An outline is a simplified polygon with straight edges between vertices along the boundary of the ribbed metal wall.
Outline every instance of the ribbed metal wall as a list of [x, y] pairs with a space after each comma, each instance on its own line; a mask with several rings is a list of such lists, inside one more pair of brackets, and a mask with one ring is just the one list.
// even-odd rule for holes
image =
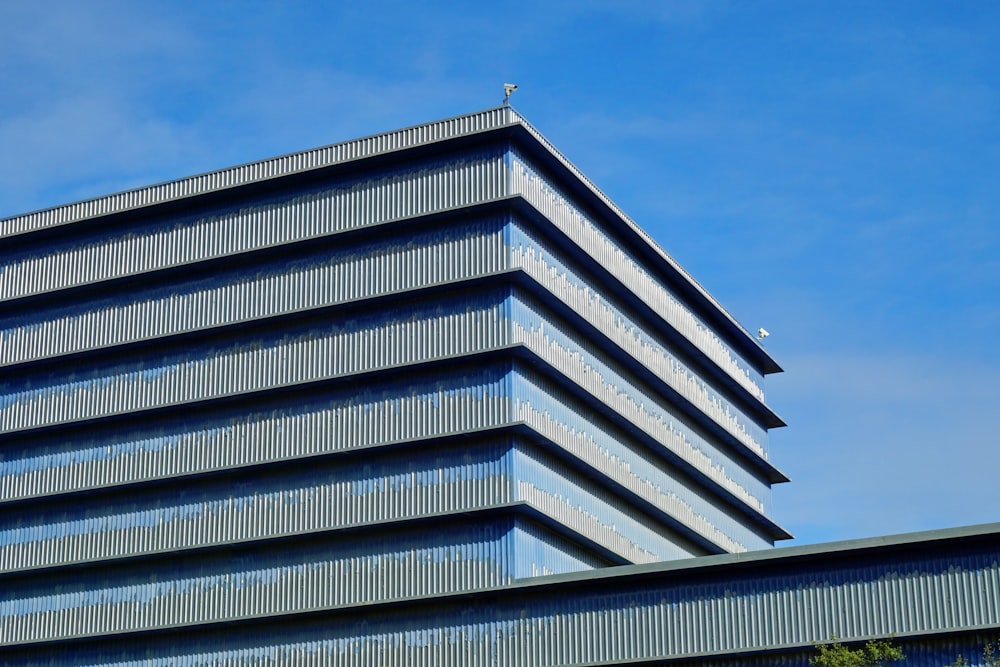
[[5, 501], [58, 494], [311, 457], [488, 430], [511, 424], [507, 366], [483, 366], [475, 370], [438, 374], [432, 379], [367, 384], [362, 387], [319, 392], [293, 406], [251, 411], [237, 416], [195, 417], [183, 424], [142, 431], [130, 424], [127, 430], [89, 437], [75, 433], [33, 436], [21, 450], [6, 449], [0, 471], [1, 496]]
[[28, 517], [0, 522], [0, 571], [23, 571], [65, 564], [139, 556], [202, 547], [349, 528], [370, 524], [487, 508], [512, 502], [510, 464], [505, 457], [511, 446], [509, 440], [482, 440], [474, 450], [404, 454], [403, 463], [391, 454], [360, 464], [315, 466], [314, 473], [291, 475], [276, 471], [222, 484], [190, 485], [181, 497], [174, 488], [152, 492], [136, 491], [126, 499], [112, 497], [96, 504], [73, 499], [34, 512]]
[[[1000, 628], [1000, 552], [993, 548], [954, 549], [917, 546], [919, 554], [898, 551], [886, 557], [875, 554], [840, 565], [826, 558], [741, 572], [693, 572], [690, 583], [669, 575], [663, 582], [649, 576], [631, 584], [627, 579], [607, 578], [568, 588], [544, 583], [506, 593], [496, 591], [470, 596], [459, 603], [426, 599], [417, 606], [393, 611], [357, 610], [350, 616], [296, 621], [293, 629], [275, 627], [270, 641], [222, 632], [217, 637], [144, 638], [140, 646], [121, 642], [112, 649], [92, 648], [76, 653], [49, 646], [36, 660], [9, 660], [9, 664], [50, 664], [48, 660], [59, 659], [81, 665], [198, 665], [213, 663], [248, 665], [299, 664], [360, 667], [370, 665], [454, 665], [485, 666], [598, 665], [689, 656], [694, 664], [728, 663], [737, 653], [771, 647], [797, 650], [769, 661], [760, 655], [747, 656], [747, 664], [789, 664], [788, 655], [804, 663], [803, 650], [834, 635], [845, 641], [888, 635], [903, 637], [976, 628]], [[946, 635], [937, 638], [939, 650], [958, 648]]]
[[[232, 211], [223, 211], [186, 222], [167, 225], [52, 252], [36, 253], [14, 258], [0, 266], [5, 279], [0, 285], [0, 301], [220, 257], [434, 212], [493, 200], [508, 194], [501, 154], [494, 152], [450, 162], [436, 163], [410, 173], [390, 172], [383, 176]], [[566, 233], [667, 319], [668, 323], [688, 337], [761, 401], [760, 375], [716, 336], [632, 258], [547, 182], [527, 167], [523, 160], [516, 160], [510, 165], [515, 177], [512, 187], [548, 215]], [[154, 328], [162, 318], [139, 318], [140, 313], [128, 313], [135, 307], [127, 307], [125, 313], [115, 313], [114, 320], [125, 317], [124, 329]], [[66, 338], [72, 337], [72, 324], [59, 320], [42, 325]], [[10, 363], [25, 345], [14, 341], [0, 363]], [[85, 322], [92, 328], [103, 323], [93, 317]], [[763, 451], [761, 445], [750, 440], [748, 447]], [[310, 306], [288, 304], [285, 310]], [[403, 272], [387, 272], [380, 275], [407, 275]], [[715, 408], [709, 414], [717, 418], [721, 413]], [[253, 307], [243, 315], [252, 318]], [[238, 314], [225, 313], [231, 319]]]
[[715, 305], [721, 308], [696, 282], [637, 225], [572, 164], [538, 131], [510, 107], [501, 107], [440, 121], [221, 170], [166, 183], [0, 220], [0, 237], [13, 236], [89, 218], [142, 208], [160, 203], [281, 177], [338, 164], [360, 161], [366, 158], [498, 129], [515, 125], [520, 126], [554, 158], [566, 167], [575, 179], [583, 183], [624, 223], [677, 272], [685, 277]]
[[7, 389], [0, 405], [0, 433], [158, 408], [311, 382], [435, 360], [452, 358], [507, 346], [509, 342], [505, 317], [500, 311], [499, 296], [489, 293], [446, 304], [430, 305], [421, 310], [380, 312], [315, 329], [287, 333], [274, 341], [253, 340], [218, 350], [193, 348], [175, 356], [143, 358], [134, 363], [95, 368], [89, 371], [33, 379], [40, 388]]
[[521, 195], [600, 264], [664, 318], [669, 325], [681, 333], [750, 393], [763, 401], [762, 374], [727, 344], [674, 295], [632, 255], [616, 242], [566, 196], [559, 187], [540, 174], [518, 151], [513, 150], [511, 164], [513, 193]]
[[519, 447], [515, 452], [511, 476], [516, 480], [516, 497], [538, 509], [544, 514], [567, 526], [633, 563], [646, 563], [693, 556], [696, 552], [679, 547], [675, 536], [665, 534], [637, 517], [628, 502], [587, 483], [586, 479], [566, 470], [565, 466], [531, 448]]
[[518, 307], [514, 318], [514, 340], [526, 346], [580, 387], [607, 406], [609, 411], [628, 420], [634, 425], [668, 447], [677, 441], [684, 443], [675, 453], [692, 463], [703, 458], [710, 460], [713, 468], [721, 469], [723, 475], [758, 497], [769, 497], [769, 486], [751, 474], [731, 454], [680, 418], [679, 411], [633, 378], [618, 364], [608, 359], [593, 345], [580, 338], [574, 339], [557, 319], [543, 314], [540, 307], [525, 299], [516, 303]]
[[573, 273], [539, 241], [519, 226], [511, 228], [510, 261], [501, 247], [497, 220], [421, 234], [409, 239], [351, 246], [314, 262], [250, 273], [242, 270], [229, 277], [178, 285], [168, 293], [146, 298], [141, 294], [128, 294], [130, 301], [104, 300], [93, 307], [75, 307], [50, 310], [12, 320], [14, 325], [0, 332], [0, 365], [7, 365], [275, 316], [493, 274], [514, 265], [522, 268], [659, 376], [673, 389], [755, 451], [763, 451], [764, 430], [696, 374], [614, 305], [610, 296], [600, 293]]
[[390, 478], [371, 477], [368, 491], [358, 491], [356, 481], [296, 480], [279, 489], [215, 489], [188, 492], [180, 505], [176, 499], [156, 497], [140, 502], [107, 501], [96, 508], [90, 505], [50, 508], [33, 516], [30, 523], [3, 528], [2, 565], [7, 572], [164, 553], [176, 550], [208, 547], [363, 526], [373, 523], [489, 509], [514, 500], [524, 502], [586, 539], [631, 562], [647, 562], [693, 555], [676, 545], [676, 536], [662, 534], [636, 518], [626, 503], [567, 473], [533, 463], [538, 455], [524, 459], [522, 454], [515, 472], [501, 471], [485, 477], [472, 470], [439, 480], [432, 484], [409, 485]]
[[578, 572], [608, 566], [608, 561], [595, 555], [591, 549], [569, 541], [566, 537], [557, 535], [532, 520], [515, 516], [508, 542], [512, 555], [510, 560], [515, 578], [530, 578], [561, 573]]
[[142, 290], [131, 290], [109, 300], [103, 294], [91, 301], [33, 312], [29, 311], [10, 319], [7, 327], [0, 331], [0, 366], [19, 363], [234, 324], [394, 294], [494, 274], [508, 268], [501, 229], [504, 219], [498, 217], [409, 235], [342, 244], [314, 259], [217, 272], [212, 277], [188, 282]]
[[261, 201], [250, 201], [238, 208], [215, 210], [190, 219], [172, 220], [165, 225], [134, 229], [94, 241], [82, 241], [61, 250], [42, 249], [14, 257], [0, 264], [0, 301], [169, 268], [339, 233], [373, 227], [379, 224], [496, 200], [506, 194], [506, 174], [501, 146], [488, 151], [464, 155], [457, 159], [419, 164], [408, 170], [398, 168], [360, 180], [355, 179], [314, 191]]
[[[5, 562], [20, 555], [25, 561], [20, 570], [106, 558], [123, 559], [136, 556], [257, 539], [378, 525], [388, 520], [413, 519], [492, 508], [514, 496], [577, 533], [637, 562], [684, 556], [669, 537], [657, 537], [630, 516], [625, 503], [605, 493], [599, 494], [531, 448], [507, 439], [492, 445], [484, 441], [473, 452], [463, 447], [431, 457], [410, 455], [408, 450], [378, 465], [350, 463], [287, 476], [270, 471], [266, 477], [245, 479], [235, 486], [190, 487], [179, 505], [171, 490], [141, 494], [92, 506], [53, 506], [33, 517], [33, 523], [2, 531]], [[302, 567], [277, 558], [265, 570], [231, 571], [228, 559], [218, 566], [224, 574], [189, 573], [159, 564], [151, 568], [137, 565], [143, 576], [132, 582], [101, 581], [91, 576], [63, 575], [62, 593], [50, 594], [60, 575], [47, 575], [44, 582], [25, 592], [23, 586], [8, 589], [0, 606], [0, 616], [7, 617], [0, 641], [18, 642], [219, 620], [224, 618], [307, 610], [321, 604], [329, 606], [378, 601], [404, 596], [499, 585], [504, 582], [485, 578], [472, 552], [458, 559], [458, 572], [409, 566], [424, 557], [392, 558], [393, 577], [377, 585], [354, 579], [353, 586], [360, 592], [321, 591], [324, 576], [347, 582], [352, 573], [380, 567], [316, 559], [303, 575]], [[521, 572], [550, 572], [571, 553], [543, 543], [545, 560], [531, 559], [530, 552], [512, 551], [510, 566]], [[413, 537], [400, 536], [394, 544], [409, 551]], [[477, 545], [459, 541], [449, 546], [463, 553]], [[427, 586], [428, 580], [449, 582], [441, 589]], [[376, 561], [363, 545], [351, 549]], [[576, 555], [569, 563], [578, 566], [587, 562]]]
[[[160, 564], [154, 569], [117, 566], [88, 577], [59, 581], [59, 577], [5, 591], [0, 606], [0, 645], [73, 637], [94, 636], [249, 618], [502, 586], [510, 581], [510, 520], [485, 519], [472, 525], [453, 522], [433, 531], [398, 528], [381, 536], [334, 540], [259, 553], [242, 549], [238, 557], [205, 558], [197, 564]], [[60, 591], [52, 593], [54, 582]]]
[[[390, 248], [366, 246], [360, 259], [350, 250], [318, 270], [306, 269], [315, 276], [307, 283], [297, 280], [299, 275], [276, 275], [236, 284], [239, 288], [221, 298], [218, 293], [226, 287], [161, 299], [151, 308], [148, 301], [120, 308], [113, 306], [76, 316], [23, 326], [6, 331], [5, 349], [14, 361], [32, 359], [29, 347], [42, 357], [113, 342], [122, 343], [157, 335], [241, 321], [263, 314], [273, 315], [307, 307], [301, 294], [312, 294], [310, 306], [381, 294], [383, 290], [400, 289], [488, 273], [506, 265], [494, 234], [488, 233], [494, 223], [484, 223], [481, 228], [464, 229], [419, 240], [400, 257]], [[176, 396], [173, 387], [180, 381], [196, 387], [199, 372], [220, 382], [229, 375], [218, 368], [250, 365], [258, 376], [269, 372], [258, 367], [257, 357], [266, 368], [268, 359], [292, 360], [288, 382], [310, 381], [320, 376], [294, 368], [308, 363], [324, 365], [323, 357], [304, 347], [302, 339], [262, 352], [255, 347], [253, 364], [235, 351], [223, 359], [196, 361], [193, 354], [175, 371], [180, 377], [171, 384], [169, 367], [160, 371], [145, 369], [138, 380], [130, 380], [126, 369], [113, 369], [114, 378], [103, 377], [19, 393], [8, 390], [0, 415], [5, 429], [43, 425], [46, 413], [72, 420], [74, 413], [87, 418], [117, 410], [121, 412], [271, 386], [281, 382], [280, 378], [245, 377], [242, 386], [222, 386], [193, 395]], [[640, 336], [642, 332], [610, 310], [608, 298], [569, 279], [559, 263], [539, 253], [525, 251], [522, 239], [516, 239], [515, 260], [527, 265], [534, 276], [559, 293], [563, 300], [589, 314], [597, 326], [631, 333], [633, 345], [626, 338], [622, 346], [647, 363], [654, 354], [662, 363], [651, 365], [657, 370], [664, 369], [669, 385], [728, 428], [736, 439], [761, 447], [749, 433], [764, 433], [758, 426], [747, 431], [748, 419], [689, 372], [660, 345]], [[396, 277], [366, 287], [365, 276], [415, 276], [409, 286]], [[141, 391], [128, 391], [113, 385], [123, 382], [142, 387]], [[208, 322], [205, 316], [183, 316], [193, 312], [221, 313]], [[115, 396], [123, 392], [133, 404], [118, 404]], [[435, 252], [440, 246], [455, 253], [455, 257]], [[381, 359], [367, 369], [395, 363]], [[418, 268], [409, 260], [413, 255], [424, 260]], [[337, 342], [312, 341], [322, 349]], [[536, 255], [537, 261], [524, 261], [525, 255]], [[344, 281], [330, 280], [346, 276], [357, 278]], [[436, 267], [459, 267], [455, 272]], [[595, 312], [610, 316], [595, 318]], [[612, 378], [611, 386], [622, 382]], [[385, 334], [393, 338], [395, 329]]]
[[[252, 356], [252, 361], [232, 361], [234, 353], [217, 353], [206, 360], [194, 349], [181, 363], [142, 361], [152, 367], [131, 371], [120, 366], [94, 371], [94, 379], [75, 381], [89, 390], [88, 397], [101, 390], [95, 401], [82, 401], [72, 388], [60, 383], [8, 396], [6, 414], [20, 415], [29, 426], [41, 423], [40, 413], [88, 419], [101, 414], [102, 405], [127, 412], [322, 379], [506, 347], [514, 342], [524, 344], [577, 384], [608, 404], [608, 411], [624, 416], [669, 448], [673, 442], [658, 433], [666, 427], [685, 448], [673, 447], [674, 452], [696, 467], [707, 457], [706, 480], [734, 475], [744, 483], [751, 482], [759, 493], [767, 488], [742, 472], [741, 468], [705, 440], [680, 424], [669, 426], [675, 418], [655, 412], [656, 399], [631, 387], [629, 380], [613, 372], [600, 358], [601, 353], [570, 337], [525, 296], [509, 299], [505, 290], [427, 307], [412, 307], [356, 317], [327, 333], [290, 334], [272, 346], [255, 341], [241, 346], [239, 354]], [[720, 533], [720, 527], [709, 527], [721, 515], [717, 509], [708, 516], [699, 516], [684, 522], [730, 551], [744, 551], [747, 545]], [[700, 502], [700, 494], [661, 475], [656, 481], [643, 480], [645, 486], [668, 484], [671, 495], [681, 494], [683, 506]], [[553, 392], [526, 393], [520, 395], [525, 410], [552, 411]], [[636, 450], [620, 450], [631, 457], [630, 463], [641, 464]], [[686, 556], [657, 549], [655, 558]], [[585, 433], [591, 425], [579, 420], [572, 425]], [[224, 387], [213, 393], [218, 378], [228, 378]], [[34, 551], [12, 562], [32, 562]], [[649, 556], [627, 555], [628, 560], [649, 561]], [[178, 395], [174, 388], [180, 384], [191, 393]], [[749, 543], [757, 548], [767, 545], [758, 538]], [[732, 516], [727, 516], [722, 526], [736, 524]], [[37, 406], [48, 397], [47, 413]], [[49, 547], [39, 542], [33, 547], [40, 552]], [[26, 402], [21, 395], [28, 393], [36, 402]], [[23, 539], [34, 544], [38, 538], [29, 535]], [[226, 361], [219, 371], [218, 359]], [[676, 505], [668, 502], [665, 511]]]
[[589, 191], [613, 213], [614, 217], [621, 221], [634, 234], [663, 262], [668, 265], [738, 329], [744, 332], [746, 339], [752, 341], [752, 337], [722, 306], [717, 300], [713, 297], [644, 230], [638, 225], [569, 160], [535, 128], [526, 119], [517, 115], [518, 124], [526, 130], [533, 140], [537, 141], [554, 159], [568, 170], [572, 178], [585, 185]]
[[[649, 447], [663, 446], [655, 442], [637, 443], [634, 434], [618, 428], [583, 408], [556, 383], [534, 372], [523, 370], [513, 377], [517, 384], [512, 390], [517, 399], [513, 409], [513, 419], [522, 421], [557, 446], [590, 466], [594, 473], [607, 477], [711, 542], [731, 551], [742, 551], [748, 548], [766, 548], [771, 542], [749, 528], [745, 518], [735, 516], [732, 509], [712, 502], [712, 495], [693, 485], [668, 464], [658, 461], [645, 450]], [[706, 475], [714, 473], [711, 479], [731, 491], [741, 489], [717, 470], [705, 464]]]
[[766, 430], [734, 404], [710, 381], [693, 372], [678, 354], [671, 351], [658, 332], [638, 323], [635, 315], [629, 315], [614, 293], [585, 280], [552, 248], [522, 223], [516, 221], [509, 230], [513, 266], [521, 268], [558, 298], [646, 368], [654, 372], [666, 385], [692, 404], [701, 413], [710, 417], [737, 440], [758, 454], [766, 449]]
[[[420, 236], [406, 243], [366, 245], [344, 250], [318, 265], [312, 264], [286, 272], [249, 276], [241, 272], [218, 287], [201, 280], [189, 287], [182, 285], [168, 295], [121, 304], [114, 302], [95, 308], [74, 308], [72, 314], [46, 313], [34, 316], [30, 321], [0, 332], [0, 364], [18, 363], [70, 353], [251, 320], [491, 274], [504, 269], [508, 263], [499, 244], [496, 220], [472, 227]], [[763, 452], [766, 433], [726, 399], [613, 306], [608, 297], [593, 290], [561, 264], [542, 245], [518, 229], [511, 242], [512, 264], [520, 265], [565, 302], [575, 308], [637, 359], [659, 374], [669, 386], [755, 452]]]
[[375, 459], [389, 462], [372, 466], [325, 467], [313, 475], [291, 477], [275, 472], [234, 483], [189, 486], [182, 498], [175, 497], [175, 491], [135, 492], [126, 500], [115, 498], [81, 504], [74, 498], [35, 512], [26, 521], [22, 516], [0, 523], [0, 566], [5, 573], [111, 559], [118, 559], [364, 526], [370, 524], [487, 509], [515, 501], [527, 503], [555, 522], [631, 562], [646, 562], [693, 555], [675, 545], [676, 536], [665, 535], [634, 517], [628, 503], [566, 471], [530, 447], [518, 446], [513, 464], [500, 455], [513, 445], [509, 439], [494, 445], [485, 439], [472, 450], [465, 448], [453, 459], [406, 450], [404, 471], [390, 455]]
[[354, 140], [161, 184], [37, 212], [0, 220], [0, 238], [65, 224], [88, 218], [111, 214], [251, 183], [274, 179], [296, 173], [354, 161], [499, 128], [518, 122], [521, 118], [508, 106]]
[[[665, 453], [675, 456], [689, 466], [698, 477], [710, 480], [732, 497], [751, 507], [760, 507], [760, 500], [748, 491], [742, 480], [731, 477], [726, 469], [684, 437], [684, 433], [661, 421], [638, 419], [640, 425], [627, 436], [628, 441], [642, 440], [663, 449]], [[574, 431], [592, 434], [601, 433], [600, 420], [592, 417], [593, 412], [578, 404], [578, 400], [570, 396], [560, 399], [555, 398], [559, 393], [531, 388], [551, 384], [541, 381], [537, 373], [531, 373], [526, 376], [530, 383], [524, 383], [512, 390], [522, 403], [528, 404], [533, 410], [550, 415], [559, 423]], [[736, 470], [737, 476], [750, 477], [742, 474]], [[645, 413], [639, 413], [639, 417], [643, 417]]]

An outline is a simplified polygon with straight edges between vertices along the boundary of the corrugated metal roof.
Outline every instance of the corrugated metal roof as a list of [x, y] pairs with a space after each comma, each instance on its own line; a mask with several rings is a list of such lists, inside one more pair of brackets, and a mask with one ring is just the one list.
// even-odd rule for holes
[[545, 586], [564, 583], [568, 584], [610, 579], [623, 580], [628, 577], [642, 577], [661, 574], [670, 575], [703, 572], [708, 574], [740, 564], [751, 565], [779, 565], [783, 561], [808, 561], [824, 559], [832, 556], [841, 557], [859, 555], [884, 549], [925, 548], [934, 544], [951, 542], [964, 539], [995, 538], [1000, 544], [1000, 522], [909, 533], [794, 546], [757, 551], [716, 555], [648, 564], [622, 566], [569, 574], [534, 578], [521, 582], [526, 586]]

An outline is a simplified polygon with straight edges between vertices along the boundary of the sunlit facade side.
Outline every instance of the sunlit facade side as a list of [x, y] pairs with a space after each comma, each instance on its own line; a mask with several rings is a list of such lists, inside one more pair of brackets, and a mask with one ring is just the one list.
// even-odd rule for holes
[[[272, 664], [368, 665], [391, 653], [393, 664], [550, 664], [568, 661], [530, 643], [540, 637], [502, 597], [538, 578], [768, 549], [788, 534], [772, 518], [771, 486], [787, 480], [768, 459], [767, 430], [783, 424], [764, 400], [763, 378], [779, 366], [709, 295], [512, 109], [504, 107], [0, 221], [0, 620], [0, 653], [9, 664]], [[572, 649], [580, 664], [697, 652], [692, 646], [643, 644], [628, 649]], [[594, 631], [582, 597], [564, 626], [578, 644]], [[567, 610], [529, 613], [545, 627]]]

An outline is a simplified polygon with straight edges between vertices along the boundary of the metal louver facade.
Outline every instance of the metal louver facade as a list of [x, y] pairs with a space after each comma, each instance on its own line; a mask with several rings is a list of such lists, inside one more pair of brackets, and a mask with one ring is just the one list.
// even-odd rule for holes
[[[802, 647], [833, 632], [844, 637], [987, 629], [998, 624], [997, 596], [975, 600], [975, 586], [997, 584], [997, 555], [980, 533], [958, 535], [949, 571], [931, 556], [910, 568], [896, 556], [840, 576], [814, 554], [785, 557], [769, 548], [788, 535], [771, 516], [771, 486], [788, 480], [768, 459], [767, 430], [784, 424], [764, 400], [763, 378], [780, 368], [722, 307], [511, 108], [505, 107], [0, 221], [0, 598], [0, 658], [7, 664], [594, 665], [786, 649], [780, 660], [800, 660]], [[919, 598], [925, 611], [879, 616], [880, 594], [904, 607]], [[771, 572], [787, 561], [801, 573], [746, 578], [743, 571]], [[939, 598], [946, 588], [968, 609], [956, 617]], [[688, 575], [704, 581], [701, 589], [679, 581]]]

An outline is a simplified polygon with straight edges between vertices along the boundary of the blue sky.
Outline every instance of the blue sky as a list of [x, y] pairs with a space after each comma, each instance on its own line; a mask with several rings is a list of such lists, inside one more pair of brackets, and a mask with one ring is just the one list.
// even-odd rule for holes
[[999, 521], [1000, 303], [1000, 4], [988, 2], [712, 2], [617, 0], [480, 3], [391, 1], [266, 3], [248, 2], [6, 2], [0, 13], [0, 217], [497, 105], [506, 80], [520, 85], [511, 102], [746, 325], [772, 331], [765, 344], [787, 371], [768, 380], [769, 401], [791, 425], [772, 434], [771, 458], [794, 479], [776, 491], [776, 518], [804, 543]]

